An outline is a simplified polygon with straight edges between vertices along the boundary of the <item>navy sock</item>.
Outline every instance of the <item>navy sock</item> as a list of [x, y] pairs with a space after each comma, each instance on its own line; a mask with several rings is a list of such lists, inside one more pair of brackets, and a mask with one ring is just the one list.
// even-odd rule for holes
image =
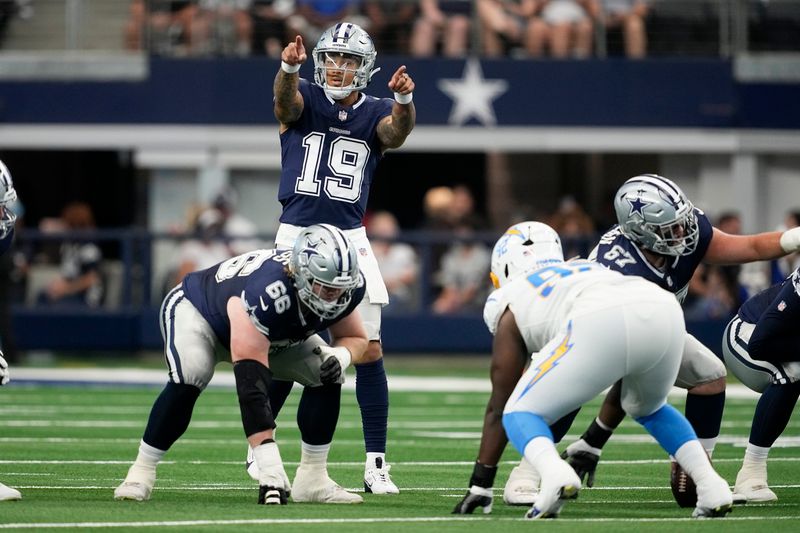
[[387, 379], [382, 358], [376, 361], [363, 364], [355, 365], [356, 375], [356, 396], [360, 407], [366, 452], [385, 453], [387, 436], [387, 426], [389, 402]]
[[771, 384], [763, 392], [757, 404], [753, 419], [749, 441], [753, 445], [769, 448], [782, 433], [790, 420], [793, 410], [800, 394], [800, 381], [791, 384], [781, 385]]
[[303, 443], [311, 445], [324, 445], [332, 442], [340, 412], [341, 384], [327, 384], [317, 387], [304, 387], [297, 413], [297, 421]]
[[685, 409], [685, 417], [690, 423], [698, 438], [714, 438], [719, 435], [724, 407], [725, 397], [725, 391], [712, 395], [704, 395], [688, 394]]
[[294, 382], [273, 379], [270, 384], [268, 391], [268, 395], [273, 416], [276, 420], [279, 413], [292, 389]]
[[166, 386], [156, 400], [152, 408], [143, 437], [144, 442], [153, 447], [164, 451], [168, 450], [171, 446], [186, 430], [190, 422], [195, 403], [200, 394], [201, 390], [195, 386], [168, 382]]

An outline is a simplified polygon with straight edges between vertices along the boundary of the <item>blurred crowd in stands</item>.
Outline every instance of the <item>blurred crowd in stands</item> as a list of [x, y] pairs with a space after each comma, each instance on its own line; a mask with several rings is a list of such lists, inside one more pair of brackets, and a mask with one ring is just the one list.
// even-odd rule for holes
[[[599, 55], [625, 55], [631, 58], [642, 58], [651, 53], [662, 54], [713, 53], [718, 46], [721, 2], [696, 0], [285, 0], [132, 0], [125, 35], [126, 48], [133, 50], [145, 49], [160, 55], [265, 55], [278, 58], [284, 43], [302, 34], [308, 47], [313, 47], [324, 28], [338, 21], [347, 20], [361, 25], [372, 35], [379, 53], [428, 57], [432, 56], [463, 57], [470, 53], [491, 57], [540, 58], [586, 58]], [[800, 3], [777, 0], [750, 0], [738, 6], [748, 9], [745, 15], [754, 47], [775, 45], [781, 49], [799, 49], [800, 45], [796, 36], [800, 30]]]

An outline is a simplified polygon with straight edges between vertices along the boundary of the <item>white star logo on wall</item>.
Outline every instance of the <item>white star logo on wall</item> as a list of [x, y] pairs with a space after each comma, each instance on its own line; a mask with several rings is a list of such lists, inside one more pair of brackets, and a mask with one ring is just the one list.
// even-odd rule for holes
[[442, 79], [437, 82], [438, 88], [449, 96], [454, 101], [448, 121], [451, 125], [461, 126], [473, 117], [484, 126], [494, 126], [497, 122], [492, 103], [496, 99], [508, 90], [508, 81], [500, 79], [485, 80], [479, 60], [470, 57], [465, 63], [462, 79]]

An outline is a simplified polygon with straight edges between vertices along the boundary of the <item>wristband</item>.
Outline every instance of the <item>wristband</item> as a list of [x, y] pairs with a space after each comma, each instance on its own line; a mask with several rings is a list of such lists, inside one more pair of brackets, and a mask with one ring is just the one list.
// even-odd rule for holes
[[394, 98], [397, 103], [405, 105], [411, 103], [413, 99], [413, 92], [406, 94], [402, 94], [394, 91]]
[[800, 227], [795, 228], [783, 232], [780, 238], [780, 245], [785, 253], [791, 253], [800, 250]]
[[341, 346], [336, 347], [330, 347], [329, 349], [331, 354], [339, 360], [342, 370], [343, 371], [350, 366], [352, 360], [352, 356], [348, 348]]
[[281, 61], [281, 70], [289, 74], [296, 73], [300, 70], [301, 66], [301, 64], [291, 65], [285, 62], [285, 61]]
[[472, 475], [469, 483], [471, 487], [481, 487], [485, 489], [490, 489], [493, 485], [497, 470], [497, 466], [484, 465], [476, 461], [474, 467]]

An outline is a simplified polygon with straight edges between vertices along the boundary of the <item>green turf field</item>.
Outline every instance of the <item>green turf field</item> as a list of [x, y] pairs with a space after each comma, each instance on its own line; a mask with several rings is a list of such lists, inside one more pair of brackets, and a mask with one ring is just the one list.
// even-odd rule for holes
[[[61, 530], [74, 527], [121, 530], [284, 531], [486, 531], [490, 526], [504, 532], [537, 529], [592, 532], [604, 527], [616, 531], [674, 531], [682, 529], [728, 531], [796, 531], [800, 510], [800, 428], [790, 424], [781, 443], [794, 445], [772, 450], [769, 482], [781, 499], [776, 504], [739, 506], [726, 520], [690, 520], [691, 510], [676, 507], [668, 486], [669, 465], [662, 451], [635, 424], [627, 420], [606, 448], [594, 488], [582, 490], [579, 499], [566, 505], [559, 520], [543, 523], [520, 520], [526, 508], [504, 506], [500, 496], [505, 478], [519, 456], [509, 448], [498, 477], [494, 512], [488, 516], [453, 517], [449, 512], [464, 492], [476, 454], [486, 393], [392, 392], [388, 455], [394, 479], [403, 492], [398, 496], [365, 495], [365, 504], [350, 506], [293, 504], [283, 507], [256, 506], [257, 489], [244, 471], [245, 443], [234, 389], [212, 387], [200, 397], [190, 429], [168, 454], [158, 471], [158, 480], [151, 502], [115, 502], [111, 494], [133, 460], [151, 405], [160, 387], [15, 386], [0, 391], [0, 480], [23, 491], [23, 501], [0, 503], [0, 529]], [[344, 391], [342, 414], [331, 454], [330, 475], [345, 487], [361, 490], [363, 450], [359, 415], [353, 391]], [[755, 402], [731, 399], [726, 406], [722, 441], [717, 448], [714, 461], [721, 474], [732, 483], [740, 463]], [[293, 421], [299, 395], [295, 390], [279, 420], [278, 441], [291, 478], [299, 458], [299, 433]], [[584, 429], [600, 403], [596, 400], [582, 412], [571, 432], [574, 437]]]

